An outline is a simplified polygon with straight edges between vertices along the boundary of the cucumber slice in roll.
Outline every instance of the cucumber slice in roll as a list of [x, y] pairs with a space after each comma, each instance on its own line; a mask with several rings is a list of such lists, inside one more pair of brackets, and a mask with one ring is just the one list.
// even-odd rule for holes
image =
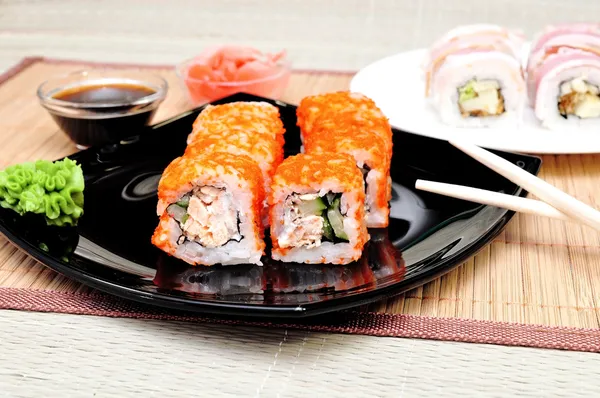
[[167, 207], [167, 213], [173, 218], [179, 222], [182, 222], [183, 217], [187, 214], [187, 213], [186, 209], [185, 209], [180, 206], [176, 204], [172, 204]]
[[328, 220], [328, 219], [325, 214], [322, 215], [323, 221], [323, 235], [327, 240], [332, 241], [334, 240], [334, 232], [331, 225]]
[[331, 226], [336, 237], [343, 240], [348, 240], [348, 237], [344, 230], [343, 221], [343, 217], [340, 211], [340, 199], [336, 198], [330, 207], [327, 211], [327, 218]]
[[178, 201], [175, 203], [179, 206], [186, 209], [189, 205], [190, 200], [190, 196], [186, 196], [188, 195], [184, 196]]
[[312, 200], [302, 201], [298, 204], [298, 208], [302, 214], [309, 215], [320, 215], [327, 207], [324, 202], [322, 198], [317, 198]]

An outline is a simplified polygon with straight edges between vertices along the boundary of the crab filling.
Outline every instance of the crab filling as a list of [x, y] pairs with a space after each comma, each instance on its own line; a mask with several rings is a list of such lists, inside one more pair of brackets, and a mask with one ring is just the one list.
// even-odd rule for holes
[[177, 202], [170, 205], [167, 209], [168, 214], [179, 223], [182, 233], [178, 240], [178, 244], [182, 244], [187, 240], [196, 242], [204, 247], [211, 248], [220, 247], [232, 240], [239, 242], [242, 238], [239, 228], [239, 216], [233, 201], [233, 195], [223, 188], [209, 186], [195, 187], [191, 192], [185, 195]]
[[558, 108], [561, 115], [566, 119], [570, 114], [581, 118], [593, 118], [600, 117], [600, 92], [599, 87], [588, 83], [582, 78], [578, 78], [563, 82], [560, 86], [560, 96], [558, 100]]
[[458, 88], [459, 97], [458, 102], [459, 109], [463, 117], [473, 117], [496, 116], [505, 112], [504, 100], [499, 83], [495, 80], [482, 80], [472, 79], [462, 86]]
[[341, 194], [329, 193], [321, 197], [317, 193], [311, 194], [292, 194], [287, 197], [284, 204], [283, 230], [278, 239], [279, 247], [286, 248], [302, 247], [309, 248], [319, 247], [325, 241], [336, 243], [348, 241], [348, 237], [344, 230], [341, 200]]

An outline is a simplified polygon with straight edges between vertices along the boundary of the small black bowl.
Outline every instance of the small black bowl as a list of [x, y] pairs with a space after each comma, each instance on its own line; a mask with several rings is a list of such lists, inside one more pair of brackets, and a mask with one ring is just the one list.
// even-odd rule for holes
[[99, 70], [86, 70], [56, 77], [41, 84], [38, 89], [37, 94], [43, 107], [46, 108], [58, 125], [80, 149], [111, 143], [117, 143], [140, 131], [149, 124], [157, 109], [166, 96], [168, 85], [164, 78], [142, 71], [118, 71], [103, 69]]

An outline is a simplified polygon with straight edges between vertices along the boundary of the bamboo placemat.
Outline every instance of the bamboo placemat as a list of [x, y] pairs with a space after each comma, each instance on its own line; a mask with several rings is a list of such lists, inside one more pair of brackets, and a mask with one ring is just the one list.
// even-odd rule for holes
[[[338, 326], [340, 331], [386, 335], [406, 335], [512, 344], [536, 345], [535, 341], [523, 342], [538, 332], [545, 334], [563, 331], [571, 336], [592, 336], [600, 342], [599, 328], [600, 234], [579, 225], [525, 215], [517, 215], [503, 233], [476, 256], [455, 270], [432, 282], [396, 297], [360, 309], [367, 314], [345, 326]], [[37, 86], [50, 76], [89, 67], [89, 63], [32, 58], [27, 59], [0, 78], [0, 168], [19, 162], [36, 159], [55, 159], [75, 152], [76, 148], [58, 128], [38, 102], [35, 93]], [[19, 251], [4, 238], [0, 236], [0, 308], [31, 309], [41, 311], [66, 311], [73, 306], [85, 313], [114, 316], [144, 316], [132, 303], [121, 304], [117, 312], [107, 303], [112, 300], [53, 272]], [[571, 155], [567, 156], [544, 156], [541, 177], [583, 201], [600, 208], [597, 197], [600, 192], [594, 181], [600, 177], [600, 155]], [[294, 73], [282, 100], [294, 103], [306, 95], [347, 88], [352, 76], [347, 74], [299, 71]], [[155, 117], [156, 122], [190, 109], [172, 67], [148, 66], [166, 78], [170, 87], [168, 96]], [[377, 324], [390, 333], [368, 330], [368, 320], [374, 316]], [[531, 328], [519, 329], [518, 324], [589, 329]], [[372, 313], [403, 314], [402, 318], [383, 318]], [[467, 330], [477, 330], [477, 338], [463, 338]], [[529, 333], [516, 339], [513, 328]], [[396, 330], [403, 325], [412, 328], [410, 333]], [[134, 65], [118, 65], [119, 68], [142, 68]], [[500, 330], [513, 330], [507, 334], [494, 334]], [[493, 322], [509, 322], [517, 325], [498, 324]], [[558, 338], [551, 346], [560, 347]], [[460, 322], [444, 318], [463, 318]], [[64, 305], [58, 307], [56, 299]]]

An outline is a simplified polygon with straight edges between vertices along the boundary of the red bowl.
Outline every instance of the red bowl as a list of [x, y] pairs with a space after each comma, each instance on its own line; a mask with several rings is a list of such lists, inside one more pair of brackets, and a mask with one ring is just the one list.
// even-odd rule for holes
[[277, 67], [273, 69], [273, 73], [265, 77], [254, 80], [226, 81], [217, 81], [206, 79], [201, 79], [190, 76], [189, 69], [196, 64], [194, 59], [190, 59], [178, 65], [176, 70], [177, 74], [185, 89], [188, 95], [189, 100], [195, 105], [200, 105], [241, 92], [274, 99], [279, 99], [287, 86], [291, 73], [291, 64], [286, 60], [281, 60], [277, 63]]

